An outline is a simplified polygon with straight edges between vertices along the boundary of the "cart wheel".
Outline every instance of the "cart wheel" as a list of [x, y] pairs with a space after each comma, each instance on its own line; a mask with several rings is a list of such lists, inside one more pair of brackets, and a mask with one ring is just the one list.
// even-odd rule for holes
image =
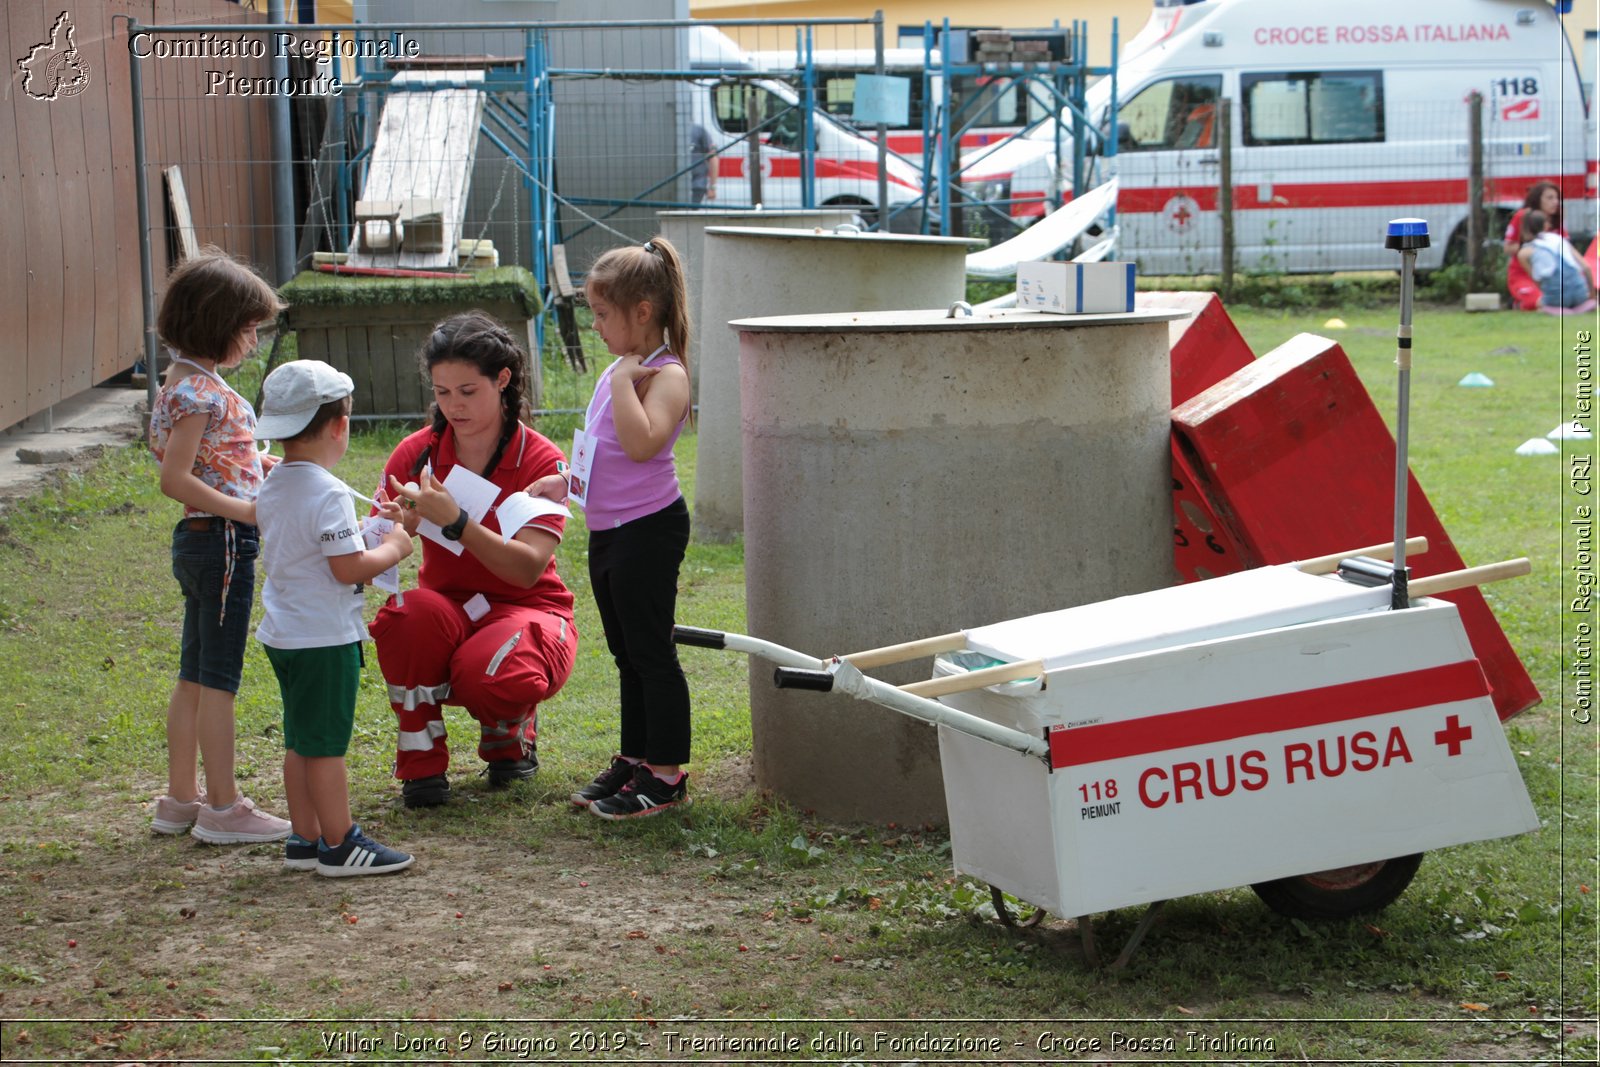
[[1380, 910], [1398, 897], [1412, 881], [1421, 863], [1422, 852], [1400, 857], [1254, 884], [1252, 888], [1271, 910], [1288, 917], [1306, 919], [1337, 919]]
[[1024, 916], [1013, 915], [1007, 904], [1005, 894], [998, 888], [991, 885], [991, 894], [994, 907], [1000, 922], [1009, 928], [1018, 929], [1032, 928], [1041, 922], [1047, 913], [1043, 908], [1034, 907], [1032, 911]]

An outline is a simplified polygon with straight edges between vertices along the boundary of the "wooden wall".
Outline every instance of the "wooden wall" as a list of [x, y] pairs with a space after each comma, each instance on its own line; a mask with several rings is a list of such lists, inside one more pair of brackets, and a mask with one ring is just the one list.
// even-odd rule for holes
[[[225, 0], [83, 0], [70, 6], [75, 45], [87, 70], [87, 85], [76, 95], [41, 101], [24, 92], [17, 61], [48, 36], [62, 9], [61, 0], [9, 0], [0, 6], [0, 40], [6, 41], [7, 92], [0, 100], [0, 430], [131, 368], [144, 352], [127, 19], [146, 25], [266, 21]], [[268, 110], [265, 97], [205, 96], [205, 69], [235, 70], [240, 76], [267, 76], [268, 60], [151, 58], [142, 59], [153, 261], [158, 287], [168, 268], [163, 167], [181, 165], [199, 242], [214, 244], [271, 272], [272, 251]], [[38, 77], [29, 88], [43, 90]]]

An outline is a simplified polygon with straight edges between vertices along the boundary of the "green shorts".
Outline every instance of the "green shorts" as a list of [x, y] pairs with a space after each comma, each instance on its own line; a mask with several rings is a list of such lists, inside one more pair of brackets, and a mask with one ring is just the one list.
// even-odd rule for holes
[[278, 680], [282, 694], [285, 748], [303, 757], [344, 757], [353, 731], [355, 703], [364, 661], [361, 641], [343, 645], [296, 649], [265, 648]]

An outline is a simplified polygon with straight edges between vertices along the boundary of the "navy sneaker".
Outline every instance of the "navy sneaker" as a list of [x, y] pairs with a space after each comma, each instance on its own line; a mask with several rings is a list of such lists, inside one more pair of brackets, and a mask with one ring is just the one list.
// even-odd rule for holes
[[633, 778], [637, 764], [619, 755], [615, 755], [607, 769], [599, 774], [588, 784], [570, 795], [571, 802], [578, 807], [589, 807], [594, 801], [613, 796]]
[[402, 781], [402, 800], [405, 807], [414, 809], [418, 808], [440, 806], [446, 803], [450, 794], [450, 786], [447, 777], [443, 774], [417, 779], [411, 779]]
[[523, 755], [519, 758], [487, 761], [486, 773], [491, 787], [500, 788], [517, 781], [534, 778], [539, 766], [534, 742], [524, 741], [523, 746]]
[[633, 777], [613, 795], [593, 801], [588, 807], [590, 812], [603, 819], [613, 820], [656, 815], [667, 809], [687, 802], [686, 791], [688, 776], [683, 772], [676, 783], [663, 782], [642, 763], [633, 768]]
[[336, 847], [329, 847], [324, 840], [319, 843], [318, 875], [333, 877], [343, 877], [393, 873], [409, 867], [414, 861], [414, 856], [387, 847], [366, 836], [357, 823], [352, 825], [343, 842]]
[[319, 861], [319, 843], [308, 840], [296, 833], [291, 833], [285, 842], [284, 853], [284, 866], [289, 869], [302, 870], [316, 869]]

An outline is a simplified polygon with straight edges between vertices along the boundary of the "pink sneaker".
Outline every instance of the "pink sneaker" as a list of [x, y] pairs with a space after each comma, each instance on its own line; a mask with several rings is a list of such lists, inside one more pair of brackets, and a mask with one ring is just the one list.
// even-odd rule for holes
[[289, 821], [257, 810], [252, 801], [242, 795], [228, 808], [219, 812], [208, 805], [202, 805], [190, 834], [199, 840], [211, 844], [232, 844], [276, 841], [286, 839], [292, 830]]
[[202, 791], [195, 800], [188, 802], [180, 802], [167, 795], [161, 796], [156, 802], [151, 826], [154, 833], [177, 835], [189, 831], [196, 821], [199, 812], [206, 801], [206, 794]]

